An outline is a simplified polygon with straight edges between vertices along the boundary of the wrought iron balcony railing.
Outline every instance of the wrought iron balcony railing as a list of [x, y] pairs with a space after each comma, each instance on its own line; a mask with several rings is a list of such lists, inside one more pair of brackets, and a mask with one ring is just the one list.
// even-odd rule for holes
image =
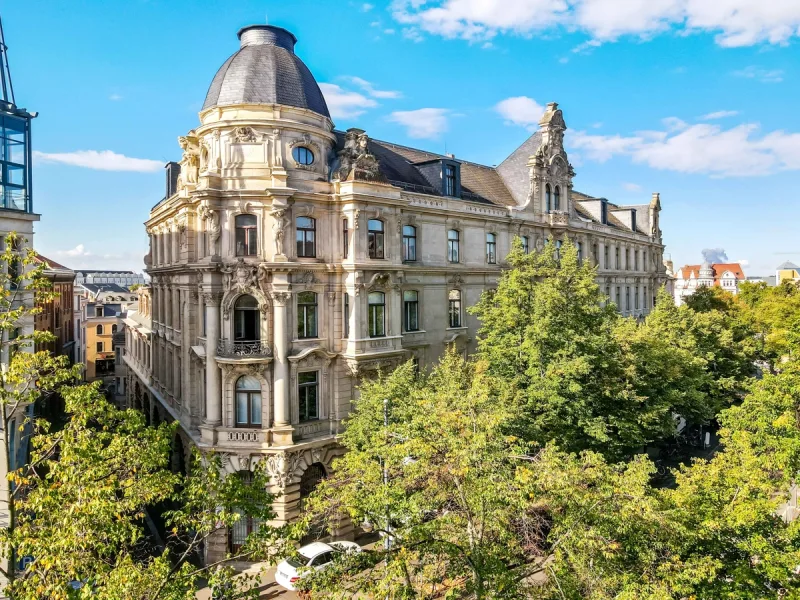
[[272, 357], [272, 348], [266, 341], [241, 341], [219, 340], [217, 347], [217, 355], [226, 358], [247, 358]]

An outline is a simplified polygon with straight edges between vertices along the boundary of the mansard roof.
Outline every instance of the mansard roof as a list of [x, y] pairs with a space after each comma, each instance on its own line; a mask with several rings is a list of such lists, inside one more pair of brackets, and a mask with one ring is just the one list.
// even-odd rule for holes
[[[368, 149], [378, 160], [381, 171], [391, 184], [409, 191], [432, 195], [442, 195], [441, 190], [433, 187], [416, 166], [421, 163], [437, 160], [454, 160], [460, 164], [462, 199], [504, 206], [517, 206], [516, 202], [506, 186], [496, 168], [462, 160], [454, 157], [374, 139], [368, 141]], [[345, 132], [335, 131], [337, 138], [337, 152], [343, 148]]]

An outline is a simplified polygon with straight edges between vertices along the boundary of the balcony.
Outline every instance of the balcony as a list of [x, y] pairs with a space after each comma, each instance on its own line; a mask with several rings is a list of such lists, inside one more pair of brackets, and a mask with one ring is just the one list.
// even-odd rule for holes
[[224, 339], [218, 341], [216, 354], [218, 358], [235, 360], [250, 359], [255, 359], [262, 360], [266, 358], [271, 358], [273, 354], [271, 345], [265, 341], [233, 341]]

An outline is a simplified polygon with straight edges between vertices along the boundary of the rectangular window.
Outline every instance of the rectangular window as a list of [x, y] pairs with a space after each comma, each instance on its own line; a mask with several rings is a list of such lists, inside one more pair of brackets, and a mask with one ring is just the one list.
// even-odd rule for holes
[[618, 270], [620, 269], [620, 249], [619, 247], [615, 247], [615, 269]]
[[635, 249], [634, 254], [634, 268], [637, 272], [639, 269], [639, 251]]
[[619, 311], [622, 309], [621, 302], [621, 291], [619, 286], [616, 286], [615, 297], [615, 303]]
[[576, 242], [577, 255], [579, 263], [582, 263], [583, 259], [583, 252], [582, 243], [580, 242]]
[[631, 270], [630, 251], [630, 249], [626, 248], [625, 251], [625, 270]]
[[457, 328], [461, 327], [461, 292], [458, 290], [452, 290], [449, 292], [448, 303], [449, 325], [452, 328]]
[[603, 265], [604, 269], [608, 269], [610, 267], [609, 262], [609, 250], [608, 246], [604, 244], [604, 256]]
[[103, 352], [104, 348], [104, 343], [101, 341], [97, 342], [96, 343], [96, 351], [99, 352]]
[[298, 338], [313, 338], [317, 337], [317, 294], [308, 290], [307, 292], [302, 292], [297, 295], [298, 327]]
[[529, 252], [529, 237], [527, 236], [522, 236], [521, 239], [523, 253], [528, 254]]
[[450, 165], [444, 165], [444, 196], [455, 196], [456, 186], [456, 170], [454, 166]]
[[556, 240], [555, 243], [556, 248], [555, 255], [555, 259], [559, 261], [561, 257], [560, 254], [563, 242], [560, 240]]
[[416, 240], [417, 242], [416, 231], [416, 227], [408, 225], [403, 227], [403, 261], [408, 262], [416, 261], [417, 257]]
[[418, 292], [409, 290], [403, 293], [404, 311], [404, 329], [406, 332], [419, 331], [419, 311]]
[[643, 270], [647, 271], [647, 258], [648, 254], [646, 250], [642, 252], [642, 254]]
[[298, 396], [299, 408], [298, 413], [300, 422], [304, 422], [319, 419], [318, 371], [298, 373]]
[[343, 254], [343, 258], [348, 258], [349, 254], [349, 227], [348, 220], [346, 217], [342, 222], [342, 230]]
[[384, 225], [383, 221], [375, 219], [368, 220], [368, 255], [370, 259], [382, 259], [385, 257], [384, 242]]
[[631, 310], [631, 306], [630, 287], [626, 285], [625, 292], [625, 301], [626, 311], [630, 311]]
[[236, 242], [236, 256], [253, 256], [257, 254], [257, 219], [255, 215], [245, 214], [235, 216]]
[[385, 294], [381, 292], [373, 292], [368, 295], [368, 325], [370, 337], [381, 337], [385, 336]]
[[458, 230], [448, 230], [448, 261], [452, 263], [458, 263], [460, 255], [459, 238], [460, 235]]
[[488, 264], [496, 264], [496, 234], [492, 233], [486, 233], [486, 260]]
[[640, 307], [640, 301], [639, 286], [635, 286], [635, 302], [634, 306], [637, 311]]
[[350, 326], [350, 307], [349, 294], [345, 292], [343, 295], [343, 338], [349, 338]]
[[296, 220], [296, 233], [297, 255], [299, 257], [312, 258], [316, 257], [315, 232], [316, 219], [308, 217], [298, 217]]

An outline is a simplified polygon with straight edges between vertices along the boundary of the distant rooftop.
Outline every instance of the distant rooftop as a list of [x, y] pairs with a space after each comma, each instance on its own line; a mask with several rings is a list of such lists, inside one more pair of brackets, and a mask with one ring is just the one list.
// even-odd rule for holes
[[91, 283], [80, 283], [79, 286], [94, 294], [101, 293], [112, 293], [133, 294], [128, 288], [116, 284], [108, 283], [93, 284]]

